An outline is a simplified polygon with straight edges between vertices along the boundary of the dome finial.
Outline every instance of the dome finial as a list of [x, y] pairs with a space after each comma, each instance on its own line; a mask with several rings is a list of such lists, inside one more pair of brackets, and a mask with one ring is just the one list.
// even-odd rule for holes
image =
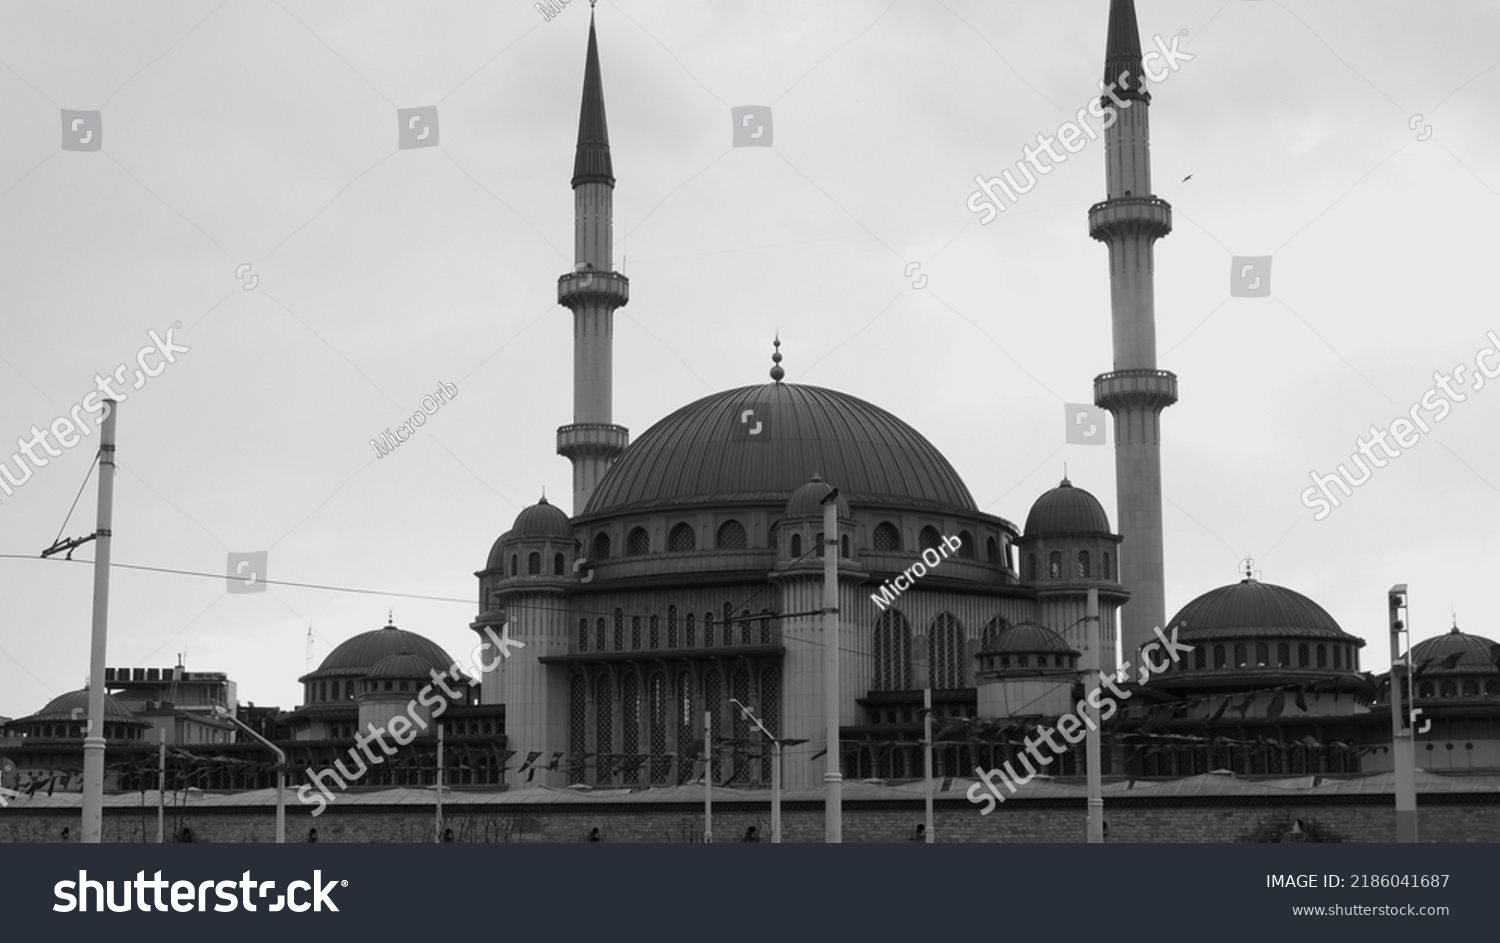
[[1450, 608], [1452, 616], [1452, 625], [1451, 634], [1459, 634], [1460, 632], [1456, 622], [1456, 608]]
[[1253, 580], [1253, 572], [1252, 567], [1254, 559], [1248, 556], [1243, 561], [1244, 567], [1245, 581], [1248, 582]]
[[776, 333], [773, 345], [775, 349], [772, 356], [773, 366], [770, 371], [770, 376], [776, 383], [780, 383], [785, 375], [785, 370], [779, 365], [783, 358], [779, 351], [781, 344], [779, 337], [779, 328]]
[[389, 627], [394, 625], [393, 616], [393, 607], [388, 609], [388, 615], [387, 626]]

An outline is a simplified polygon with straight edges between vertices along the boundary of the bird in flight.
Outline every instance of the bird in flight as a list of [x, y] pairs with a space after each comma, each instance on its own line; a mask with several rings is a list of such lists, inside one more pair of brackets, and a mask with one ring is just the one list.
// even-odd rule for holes
[[1189, 174], [1183, 178], [1182, 182], [1186, 182], [1192, 178], [1193, 174], [1189, 173], [1191, 174]]

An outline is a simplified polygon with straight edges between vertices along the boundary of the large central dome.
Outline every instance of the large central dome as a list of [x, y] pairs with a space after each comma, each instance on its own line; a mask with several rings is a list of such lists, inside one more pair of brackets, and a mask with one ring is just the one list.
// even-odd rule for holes
[[818, 473], [852, 502], [975, 513], [973, 497], [948, 461], [921, 434], [892, 414], [858, 398], [820, 387], [774, 383], [726, 391], [688, 404], [654, 425], [623, 453], [600, 482], [583, 513], [584, 517], [659, 506], [725, 502], [780, 502]]

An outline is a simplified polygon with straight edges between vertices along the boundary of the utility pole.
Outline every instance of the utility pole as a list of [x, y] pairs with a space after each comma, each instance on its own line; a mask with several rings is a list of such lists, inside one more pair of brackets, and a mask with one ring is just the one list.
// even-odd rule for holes
[[155, 730], [158, 735], [159, 747], [158, 831], [158, 844], [165, 844], [165, 798], [166, 754], [167, 727], [161, 727]]
[[[1393, 747], [1392, 751], [1395, 789], [1396, 839], [1397, 843], [1415, 843], [1417, 839], [1417, 822], [1415, 788], [1415, 747], [1411, 721], [1403, 706], [1402, 691], [1410, 676], [1410, 663], [1403, 664], [1401, 635], [1409, 618], [1406, 584], [1396, 584], [1388, 591], [1391, 655], [1390, 700], [1393, 734]], [[1414, 688], [1406, 692], [1414, 698]]]
[[709, 844], [713, 843], [712, 820], [712, 782], [713, 774], [711, 762], [713, 752], [711, 743], [712, 737], [712, 709], [706, 706], [704, 714], [704, 774], [705, 796], [705, 818], [704, 843]]
[[842, 843], [842, 787], [840, 733], [839, 649], [838, 566], [839, 543], [837, 509], [839, 491], [835, 486], [820, 502], [824, 510], [824, 655], [827, 752], [826, 756], [825, 843]]
[[99, 488], [95, 538], [97, 543], [94, 565], [94, 599], [88, 696], [88, 716], [83, 747], [83, 780], [81, 842], [99, 844], [102, 840], [102, 820], [105, 746], [104, 723], [105, 672], [112, 514], [116, 426], [118, 402], [106, 398], [104, 415], [100, 429]]
[[[1087, 768], [1087, 842], [1100, 843], [1104, 842], [1101, 755], [1101, 735], [1099, 729], [1099, 709], [1090, 702], [1087, 706], [1086, 762]], [[1087, 597], [1086, 634], [1088, 650], [1085, 666], [1085, 698], [1100, 687], [1102, 646], [1097, 588], [1089, 588]]]
[[734, 698], [728, 699], [750, 720], [773, 745], [772, 766], [772, 781], [771, 790], [772, 796], [771, 817], [772, 843], [781, 843], [781, 770], [782, 744], [753, 713], [748, 706]]
[[443, 831], [443, 815], [442, 811], [444, 776], [444, 723], [438, 722], [437, 728], [436, 766], [435, 775], [435, 843], [441, 843]]
[[924, 769], [925, 839], [926, 843], [935, 843], [934, 824], [933, 742], [932, 705], [932, 690], [929, 672], [927, 684], [924, 688]]

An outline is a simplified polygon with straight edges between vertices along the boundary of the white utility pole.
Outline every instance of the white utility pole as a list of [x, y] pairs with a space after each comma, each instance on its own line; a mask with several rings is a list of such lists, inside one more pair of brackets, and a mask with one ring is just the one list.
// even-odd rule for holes
[[112, 512], [116, 425], [118, 403], [111, 399], [105, 399], [105, 412], [100, 429], [99, 488], [95, 538], [94, 591], [88, 700], [88, 716], [83, 748], [83, 781], [81, 842], [86, 843], [101, 843], [102, 836], [105, 736], [104, 719], [105, 675]]

